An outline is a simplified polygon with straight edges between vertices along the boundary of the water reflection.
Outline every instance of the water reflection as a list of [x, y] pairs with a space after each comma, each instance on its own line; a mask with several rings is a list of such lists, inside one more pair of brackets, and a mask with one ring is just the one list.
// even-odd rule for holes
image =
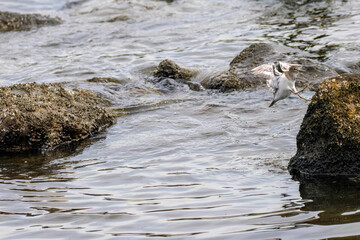
[[17, 153], [0, 153], [0, 179], [8, 180], [15, 179], [30, 179], [47, 176], [51, 176], [56, 174], [56, 172], [66, 167], [60, 162], [53, 162], [53, 160], [58, 159], [74, 156], [79, 154], [88, 146], [93, 143], [105, 138], [106, 137], [100, 134], [99, 136], [83, 141], [80, 143], [72, 144], [60, 147], [52, 151], [44, 153], [35, 152]]
[[356, 184], [343, 180], [313, 180], [311, 181], [300, 183], [300, 193], [302, 198], [305, 199], [312, 200], [306, 202], [304, 207], [300, 209], [304, 211], [320, 211], [317, 218], [306, 222], [309, 224], [324, 225], [343, 224], [359, 222], [360, 220], [360, 184]]

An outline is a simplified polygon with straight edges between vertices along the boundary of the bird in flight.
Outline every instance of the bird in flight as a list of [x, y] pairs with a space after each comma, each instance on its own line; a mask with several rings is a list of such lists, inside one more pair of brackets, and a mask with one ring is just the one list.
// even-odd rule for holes
[[272, 90], [274, 94], [274, 98], [269, 107], [273, 106], [277, 101], [284, 99], [290, 96], [292, 93], [307, 101], [310, 101], [310, 99], [306, 99], [299, 94], [304, 91], [307, 87], [297, 92], [295, 85], [296, 77], [301, 70], [302, 72], [301, 65], [295, 64], [291, 64], [283, 62], [275, 62], [261, 65], [251, 70], [254, 75], [265, 78], [267, 81], [267, 86]]

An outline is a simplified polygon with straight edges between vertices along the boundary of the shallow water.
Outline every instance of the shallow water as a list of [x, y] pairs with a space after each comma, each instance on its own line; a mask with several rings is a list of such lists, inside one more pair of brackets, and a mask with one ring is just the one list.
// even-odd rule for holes
[[[308, 57], [349, 71], [348, 64], [357, 62], [360, 45], [359, 32], [360, 1], [287, 1], [265, 0], [261, 1], [181, 0], [172, 2], [145, 0], [123, 1], [110, 0], [102, 1], [45, 1], [27, 0], [19, 1], [1, 0], [0, 10], [31, 13], [35, 12], [61, 17], [64, 21], [63, 25], [34, 29], [28, 32], [12, 32], [0, 34], [0, 85], [31, 82], [67, 82], [67, 87], [79, 87], [96, 91], [113, 102], [114, 108], [123, 114], [111, 128], [74, 148], [64, 150], [45, 156], [0, 156], [0, 177], [1, 195], [0, 222], [1, 237], [5, 239], [51, 238], [56, 239], [139, 239], [143, 238], [254, 239], [322, 239], [360, 235], [360, 206], [357, 188], [327, 183], [300, 184], [292, 179], [286, 169], [288, 161], [296, 153], [296, 136], [307, 107], [306, 103], [295, 97], [283, 100], [270, 109], [271, 93], [264, 89], [223, 94], [215, 92], [194, 92], [181, 85], [170, 91], [145, 81], [149, 73], [162, 59], [169, 58], [186, 67], [199, 70], [202, 74], [226, 68], [231, 60], [244, 48], [253, 42], [272, 42], [301, 49]], [[116, 77], [123, 83], [91, 83], [83, 81], [93, 77]], [[306, 92], [305, 97], [311, 97], [313, 92]]]

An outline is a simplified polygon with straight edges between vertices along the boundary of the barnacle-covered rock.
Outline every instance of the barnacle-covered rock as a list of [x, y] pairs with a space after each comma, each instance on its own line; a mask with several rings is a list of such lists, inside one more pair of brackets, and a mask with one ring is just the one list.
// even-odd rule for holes
[[20, 31], [29, 30], [34, 27], [36, 27], [48, 25], [57, 25], [61, 23], [61, 19], [57, 17], [53, 18], [48, 16], [44, 16], [39, 14], [24, 14], [9, 12], [1, 12], [0, 10], [0, 32], [16, 31]]
[[358, 177], [360, 174], [360, 74], [344, 74], [337, 77], [327, 79], [320, 85], [309, 106], [302, 123], [301, 128], [297, 136], [297, 153], [290, 161], [288, 168], [291, 174], [300, 178], [304, 176], [335, 176]]
[[0, 88], [0, 151], [11, 152], [34, 151], [44, 151], [51, 150], [61, 145], [82, 140], [104, 129], [113, 123], [114, 117], [105, 107], [110, 104], [93, 93], [88, 91], [78, 90], [67, 90], [58, 84], [18, 84], [8, 87], [4, 87]]

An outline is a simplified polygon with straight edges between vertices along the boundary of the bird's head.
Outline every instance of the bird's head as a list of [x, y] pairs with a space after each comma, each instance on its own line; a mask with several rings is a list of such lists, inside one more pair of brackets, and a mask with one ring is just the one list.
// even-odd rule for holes
[[297, 72], [302, 71], [302, 66], [297, 64], [291, 64], [290, 69], [289, 67], [289, 71], [293, 71], [294, 72], [299, 71]]
[[301, 72], [303, 72], [302, 66], [297, 64], [291, 64], [291, 66], [289, 68], [289, 73], [294, 77], [295, 77]]

